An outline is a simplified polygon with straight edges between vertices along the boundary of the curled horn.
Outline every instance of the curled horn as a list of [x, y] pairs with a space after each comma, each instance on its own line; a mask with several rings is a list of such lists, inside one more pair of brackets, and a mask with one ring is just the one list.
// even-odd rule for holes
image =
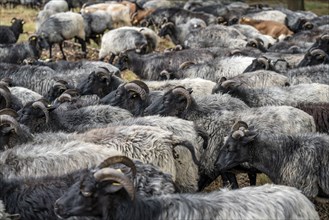
[[179, 69], [180, 70], [185, 69], [191, 66], [191, 65], [195, 65], [196, 64], [192, 61], [187, 61], [183, 63], [179, 66], [178, 70]]
[[6, 78], [2, 78], [0, 82], [0, 85], [3, 85], [7, 87], [11, 87], [10, 86], [12, 83], [12, 79], [8, 77], [4, 77]]
[[320, 49], [313, 49], [310, 53], [312, 56], [317, 55], [321, 55], [325, 57], [326, 56], [328, 55], [322, 50]]
[[6, 102], [6, 108], [8, 108], [9, 107], [11, 103], [11, 99], [10, 95], [11, 93], [7, 86], [6, 86], [2, 84], [2, 86], [0, 83], [0, 93], [4, 98]]
[[37, 101], [33, 103], [32, 106], [32, 107], [36, 108], [40, 108], [44, 113], [46, 118], [46, 123], [50, 122], [49, 121], [49, 113], [45, 105], [42, 101]]
[[251, 46], [257, 48], [258, 45], [258, 41], [255, 39], [251, 39], [247, 44], [247, 46]]
[[257, 59], [257, 61], [264, 64], [265, 66], [266, 71], [268, 68], [269, 70], [269, 63], [267, 59], [263, 57], [261, 57]]
[[311, 29], [315, 26], [310, 22], [308, 21], [302, 26], [308, 29]]
[[0, 115], [9, 115], [13, 117], [13, 118], [17, 118], [19, 116], [15, 110], [9, 108], [5, 108], [1, 110], [0, 111]]
[[80, 96], [79, 91], [76, 89], [68, 89], [66, 90], [65, 90], [63, 94], [68, 94], [72, 96], [70, 97]]
[[329, 40], [329, 34], [325, 34], [321, 36], [321, 40]]
[[9, 115], [0, 115], [0, 126], [7, 124], [8, 124], [12, 127], [13, 127], [16, 133], [18, 133], [18, 130], [20, 127], [19, 123], [11, 116]]
[[71, 102], [72, 100], [72, 96], [68, 93], [64, 93], [58, 97], [57, 100], [62, 103], [65, 102]]
[[160, 76], [165, 76], [168, 81], [170, 79], [170, 75], [171, 75], [167, 70], [163, 70], [160, 72]]
[[134, 200], [135, 196], [135, 191], [134, 186], [131, 180], [121, 172], [118, 171], [112, 168], [104, 168], [100, 170], [99, 170], [94, 173], [94, 178], [97, 179], [95, 180], [100, 182], [105, 181], [114, 181], [120, 183], [125, 189], [129, 195], [132, 200]]
[[192, 101], [191, 98], [189, 91], [188, 92], [185, 88], [181, 87], [177, 87], [173, 89], [172, 92], [173, 94], [177, 95], [181, 95], [185, 97], [187, 101], [187, 104], [185, 109], [188, 109], [190, 106]]
[[135, 83], [129, 82], [131, 83], [128, 83], [123, 87], [127, 90], [133, 91], [139, 94], [142, 100], [145, 100], [147, 95], [145, 90], [137, 84]]
[[161, 28], [164, 28], [168, 26], [174, 26], [175, 28], [175, 24], [172, 22], [165, 22], [167, 23], [163, 23], [161, 26]]
[[133, 21], [136, 16], [138, 15], [138, 12], [137, 11], [133, 13], [130, 17], [131, 20]]
[[112, 156], [103, 161], [98, 167], [98, 169], [102, 169], [110, 166], [111, 165], [116, 164], [118, 163], [123, 164], [130, 168], [131, 168], [132, 173], [134, 177], [134, 179], [137, 173], [136, 167], [134, 162], [129, 158], [125, 156]]
[[232, 138], [237, 140], [244, 136], [244, 132], [241, 130], [236, 130], [238, 131], [234, 131], [232, 134]]
[[57, 81], [53, 86], [53, 87], [57, 87], [63, 89], [67, 89], [66, 85], [63, 83], [59, 81]]
[[222, 82], [221, 81], [221, 86], [225, 88], [229, 88], [232, 84], [233, 85], [237, 84], [237, 81], [233, 80], [226, 80]]
[[236, 124], [235, 122], [231, 129], [231, 131], [236, 131], [241, 129], [239, 128], [243, 128], [248, 129], [248, 124], [245, 122], [241, 121], [237, 121]]
[[231, 56], [238, 55], [242, 55], [243, 52], [242, 51], [238, 49], [233, 49], [235, 50], [230, 51], [229, 55]]

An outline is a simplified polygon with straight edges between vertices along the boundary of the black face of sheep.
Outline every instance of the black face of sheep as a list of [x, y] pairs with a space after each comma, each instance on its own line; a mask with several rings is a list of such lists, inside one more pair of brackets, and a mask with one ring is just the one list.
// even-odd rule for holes
[[23, 26], [25, 23], [26, 22], [22, 19], [18, 19], [14, 18], [11, 20], [12, 26], [12, 28], [16, 30], [14, 31], [17, 31], [18, 34], [23, 33]]
[[253, 39], [248, 42], [246, 46], [247, 47], [251, 47], [259, 49], [262, 52], [267, 52], [267, 49], [265, 48], [263, 40], [262, 40], [258, 38], [254, 39]]
[[117, 65], [116, 65], [119, 70], [122, 71], [128, 69], [129, 69], [129, 60], [128, 55], [124, 54], [120, 54], [118, 58]]
[[77, 87], [80, 92], [81, 95], [90, 95], [95, 94], [102, 98], [117, 88], [117, 86], [111, 84], [111, 77], [114, 73], [110, 73], [108, 69], [104, 68], [100, 68], [95, 71], [94, 71], [89, 75], [87, 79], [80, 83]]
[[[122, 156], [116, 156], [107, 159], [93, 171], [81, 177], [81, 180], [70, 187], [68, 191], [60, 198], [56, 201], [54, 208], [56, 215], [62, 218], [66, 218], [72, 216], [102, 216], [103, 207], [115, 207], [118, 197], [130, 198], [132, 201], [135, 196], [135, 191], [133, 183], [126, 174], [131, 171], [134, 179], [136, 174], [136, 168], [133, 162], [129, 158]], [[115, 163], [120, 163], [126, 165], [126, 170], [121, 165], [119, 170], [107, 167], [111, 164], [114, 164], [113, 161], [118, 161]]]
[[300, 62], [298, 65], [298, 67], [310, 66], [314, 65], [323, 64], [328, 64], [329, 62], [329, 55], [324, 52], [324, 51], [320, 49], [315, 48], [310, 51], [307, 52], [304, 57]]
[[144, 83], [143, 82], [138, 80], [135, 80], [128, 83], [124, 84], [123, 84], [117, 88], [117, 89], [106, 96], [101, 100], [101, 103], [105, 104], [109, 104], [112, 106], [118, 106], [125, 109], [129, 110], [134, 116], [141, 116], [148, 102], [147, 101], [149, 90], [148, 86]]
[[267, 70], [271, 69], [270, 68], [269, 60], [268, 59], [264, 57], [259, 57], [261, 58], [254, 59], [250, 65], [245, 69], [243, 73], [248, 72], [252, 72], [258, 70], [262, 70], [262, 69]]
[[221, 78], [218, 82], [214, 87], [212, 90], [212, 94], [218, 93], [222, 93], [223, 94], [227, 93], [232, 95], [234, 93], [234, 89], [240, 85], [241, 83], [238, 82], [233, 80], [227, 80], [227, 78], [225, 77], [221, 77]]
[[59, 80], [50, 88], [45, 97], [48, 101], [52, 102], [53, 101], [57, 98], [62, 94], [68, 89], [70, 89], [73, 87], [70, 87], [66, 81], [60, 80]]
[[295, 24], [290, 27], [291, 30], [296, 33], [297, 32], [304, 30], [309, 30], [313, 29], [314, 25], [310, 22], [303, 18], [299, 18]]
[[221, 149], [219, 153], [215, 164], [218, 169], [222, 171], [230, 169], [244, 162], [247, 162], [251, 156], [252, 153], [251, 150], [252, 147], [250, 145], [254, 139], [257, 135], [256, 131], [248, 130], [248, 126], [245, 122], [239, 121], [234, 124], [230, 133], [227, 139]]
[[328, 55], [329, 53], [329, 34], [325, 34], [317, 38], [315, 43], [312, 45], [311, 50], [314, 48], [320, 49], [327, 53]]
[[162, 96], [159, 97], [155, 100], [144, 110], [144, 115], [156, 115], [158, 114], [164, 116], [176, 116], [180, 117], [182, 113], [190, 107], [192, 100], [190, 93], [193, 91], [188, 90], [183, 87], [176, 87], [168, 91]]
[[44, 100], [37, 100], [39, 101], [32, 102], [28, 102], [22, 109], [18, 111], [19, 118], [18, 120], [19, 122], [28, 126], [31, 124], [36, 127], [41, 126], [41, 128], [44, 124], [49, 122], [49, 112], [55, 109], [55, 107], [49, 105], [48, 101]]

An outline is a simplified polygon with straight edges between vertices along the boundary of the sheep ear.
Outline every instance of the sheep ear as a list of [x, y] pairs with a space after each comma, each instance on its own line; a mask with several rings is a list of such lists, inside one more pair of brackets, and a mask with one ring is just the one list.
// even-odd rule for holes
[[26, 23], [25, 22], [23, 19], [21, 22], [22, 25]]
[[251, 142], [257, 137], [258, 133], [254, 132], [249, 132], [242, 138], [241, 139], [242, 144], [247, 144]]
[[17, 20], [14, 16], [14, 18], [12, 18], [11, 23], [13, 23]]

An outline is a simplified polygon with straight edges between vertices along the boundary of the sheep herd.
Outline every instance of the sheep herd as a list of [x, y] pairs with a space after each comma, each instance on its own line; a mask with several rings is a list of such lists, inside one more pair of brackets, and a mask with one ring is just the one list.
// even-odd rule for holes
[[[24, 33], [25, 21], [17, 16], [11, 20], [11, 25], [0, 25], [0, 220], [15, 219], [123, 219], [180, 219], [329, 219], [329, 15], [320, 16], [310, 11], [292, 11], [281, 6], [273, 7], [263, 4], [248, 4], [243, 1], [219, 0], [202, 1], [198, 0], [181, 1], [157, 0], [113, 1], [73, 0], [0, 0], [1, 7], [7, 10], [17, 6], [37, 8], [34, 33], [30, 33], [27, 41], [18, 41], [20, 34]], [[68, 61], [64, 42], [75, 39], [79, 43], [83, 60]], [[250, 186], [242, 188], [236, 173], [248, 173]], [[223, 186], [206, 193], [204, 189], [221, 176]], [[273, 182], [256, 186], [257, 176], [261, 172]], [[90, 48], [99, 47], [97, 60], [90, 60]], [[137, 78], [129, 81], [122, 74], [126, 70], [133, 72]], [[327, 213], [319, 213], [315, 206], [320, 200]], [[60, 58], [52, 52], [55, 45], [59, 47], [61, 54]], [[173, 45], [162, 50], [164, 40]]]

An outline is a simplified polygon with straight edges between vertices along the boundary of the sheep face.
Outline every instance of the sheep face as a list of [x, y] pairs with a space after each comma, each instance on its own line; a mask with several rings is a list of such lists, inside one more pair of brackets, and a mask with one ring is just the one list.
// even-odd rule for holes
[[107, 72], [103, 71], [94, 71], [89, 75], [87, 79], [81, 82], [77, 87], [80, 92], [81, 95], [90, 95], [95, 94], [102, 98], [108, 94], [116, 88], [112, 88], [111, 83], [111, 74]]
[[147, 107], [144, 111], [144, 115], [156, 115], [158, 114], [162, 116], [176, 116], [180, 117], [183, 112], [189, 107], [191, 100], [190, 101], [191, 97], [190, 98], [189, 93], [192, 91], [187, 90], [184, 88], [180, 87], [179, 89], [181, 89], [185, 90], [184, 94], [180, 93], [181, 92], [176, 93], [175, 91], [177, 91], [177, 87], [168, 91], [162, 96], [160, 96], [152, 102], [152, 104]]
[[121, 108], [127, 109], [129, 111], [135, 116], [139, 116], [142, 115], [144, 109], [145, 109], [147, 101], [146, 100], [147, 98], [148, 88], [145, 84], [147, 90], [146, 90], [140, 86], [134, 83], [128, 83], [120, 86], [114, 91], [112, 92], [108, 95], [104, 97], [101, 101], [103, 104], [109, 104], [112, 106], [118, 106]]
[[92, 174], [90, 173], [81, 178], [81, 181], [74, 184], [68, 189], [66, 193], [57, 200], [54, 205], [54, 210], [57, 216], [63, 218], [67, 218], [71, 216], [96, 216], [100, 215], [101, 211], [100, 209], [101, 207], [98, 202], [100, 197], [104, 192], [98, 190], [97, 183]]
[[312, 50], [307, 52], [304, 57], [300, 62], [298, 65], [298, 67], [311, 66], [321, 64], [328, 64], [329, 62], [329, 58], [328, 54], [326, 54], [323, 50], [319, 49], [312, 49]]
[[251, 147], [252, 142], [257, 135], [257, 133], [253, 131], [246, 130], [242, 131], [243, 130], [239, 130], [237, 131], [232, 131], [222, 147], [218, 155], [215, 165], [221, 171], [230, 169], [244, 162], [250, 162], [252, 153], [252, 145]]

